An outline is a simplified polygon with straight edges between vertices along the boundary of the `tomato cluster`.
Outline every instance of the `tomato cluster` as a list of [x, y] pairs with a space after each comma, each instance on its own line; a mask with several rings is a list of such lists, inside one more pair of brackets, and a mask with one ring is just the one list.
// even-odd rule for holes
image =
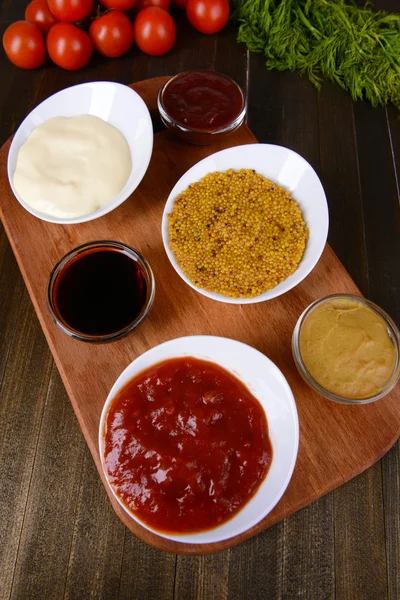
[[[25, 19], [11, 24], [6, 30], [3, 37], [3, 46], [9, 60], [18, 67], [31, 70], [42, 65], [47, 54], [56, 65], [68, 70], [76, 70], [82, 68], [89, 62], [94, 48], [101, 54], [107, 57], [118, 57], [126, 53], [134, 41], [141, 51], [153, 56], [162, 55], [169, 51], [174, 44], [176, 37], [175, 23], [169, 11], [171, 0], [99, 0], [98, 4], [96, 0], [32, 0], [28, 5], [25, 12]], [[173, 0], [174, 4], [186, 10], [188, 21], [199, 31], [206, 34], [216, 33], [226, 25], [230, 13], [229, 0]], [[126, 15], [124, 11], [131, 11], [131, 16]]]

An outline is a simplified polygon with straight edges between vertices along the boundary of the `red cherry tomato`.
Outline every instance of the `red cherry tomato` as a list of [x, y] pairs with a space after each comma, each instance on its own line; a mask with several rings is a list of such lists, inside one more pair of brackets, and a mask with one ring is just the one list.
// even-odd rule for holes
[[87, 64], [91, 58], [93, 47], [90, 39], [87, 33], [75, 26], [69, 23], [57, 23], [49, 32], [47, 38], [47, 49], [50, 57], [55, 64], [67, 70], [78, 70]]
[[178, 6], [179, 8], [186, 9], [187, 4], [188, 0], [173, 0], [174, 5]]
[[134, 38], [136, 43], [141, 50], [149, 55], [156, 56], [164, 54], [170, 50], [175, 42], [176, 34], [176, 29], [174, 21], [168, 12], [158, 7], [149, 7], [142, 10], [137, 16], [134, 23]]
[[123, 11], [129, 10], [135, 4], [136, 0], [99, 0], [100, 3], [105, 7], [109, 9], [115, 9]]
[[186, 13], [189, 21], [195, 29], [205, 34], [212, 34], [221, 30], [226, 24], [229, 18], [230, 12], [229, 0], [188, 0], [186, 8]]
[[80, 21], [89, 15], [92, 9], [93, 0], [47, 0], [50, 10], [56, 18], [61, 21], [72, 22]]
[[50, 29], [53, 25], [57, 23], [57, 20], [48, 7], [47, 0], [32, 0], [28, 5], [25, 11], [25, 19], [31, 23], [36, 25], [42, 32], [46, 34]]
[[144, 8], [153, 7], [158, 7], [164, 10], [168, 11], [170, 7], [170, 0], [136, 0], [134, 7], [134, 11], [137, 13], [144, 9]]
[[10, 25], [6, 30], [3, 36], [3, 47], [7, 56], [12, 63], [17, 66], [24, 69], [34, 69], [42, 65], [46, 57], [46, 53], [44, 40], [39, 28], [35, 25], [27, 21], [17, 21]]
[[126, 53], [132, 44], [133, 40], [133, 27], [128, 17], [123, 12], [116, 10], [111, 10], [101, 17], [92, 22], [89, 29], [89, 34], [95, 48], [103, 55], [109, 57], [117, 57]]

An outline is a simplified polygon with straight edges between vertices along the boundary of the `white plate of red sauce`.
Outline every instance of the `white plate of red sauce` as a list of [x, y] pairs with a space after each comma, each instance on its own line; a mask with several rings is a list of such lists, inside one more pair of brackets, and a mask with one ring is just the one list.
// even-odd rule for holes
[[185, 543], [212, 543], [235, 537], [257, 524], [275, 507], [285, 491], [294, 470], [299, 445], [299, 425], [295, 401], [289, 385], [280, 370], [261, 352], [241, 342], [216, 336], [190, 336], [171, 340], [153, 348], [140, 356], [125, 369], [113, 386], [103, 408], [99, 430], [100, 458], [107, 483], [116, 499], [129, 516], [149, 530], [168, 539]]

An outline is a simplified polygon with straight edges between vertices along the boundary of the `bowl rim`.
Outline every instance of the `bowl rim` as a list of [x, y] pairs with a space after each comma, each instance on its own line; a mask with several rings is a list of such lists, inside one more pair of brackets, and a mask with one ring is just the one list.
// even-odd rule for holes
[[[353, 294], [339, 293], [325, 296], [314, 301], [308, 306], [304, 310], [298, 319], [292, 334], [292, 352], [294, 361], [298, 371], [301, 376], [306, 383], [319, 394], [327, 399], [338, 403], [350, 405], [362, 405], [374, 402], [382, 398], [392, 391], [399, 380], [400, 376], [400, 332], [392, 318], [379, 306], [367, 298]], [[300, 335], [302, 326], [307, 318], [315, 308], [331, 300], [336, 299], [349, 299], [364, 305], [384, 319], [391, 339], [395, 348], [396, 354], [395, 366], [391, 375], [380, 392], [361, 398], [348, 398], [331, 392], [318, 383], [309, 372], [303, 361], [300, 350]]]
[[[155, 298], [155, 281], [153, 273], [149, 263], [138, 251], [123, 243], [110, 240], [99, 240], [85, 243], [72, 249], [61, 258], [54, 267], [48, 280], [47, 293], [47, 309], [53, 321], [61, 331], [74, 339], [85, 342], [94, 343], [104, 343], [116, 341], [125, 336], [138, 327], [150, 312]], [[94, 251], [102, 248], [106, 249], [111, 248], [128, 256], [133, 260], [138, 262], [146, 278], [147, 290], [146, 302], [137, 317], [122, 329], [108, 334], [95, 335], [83, 333], [68, 325], [59, 313], [53, 299], [53, 294], [54, 288], [59, 277], [69, 262], [87, 251]]]
[[[230, 132], [239, 127], [244, 120], [247, 112], [247, 98], [240, 85], [231, 77], [222, 73], [208, 69], [191, 69], [177, 74], [169, 78], [162, 86], [159, 91], [157, 98], [157, 107], [164, 123], [176, 128], [183, 133], [201, 134], [205, 136], [214, 136]], [[163, 102], [163, 97], [169, 85], [175, 80], [190, 73], [212, 73], [232, 82], [238, 90], [242, 99], [242, 108], [239, 114], [227, 125], [221, 128], [214, 129], [194, 128], [186, 127], [171, 117], [165, 108]]]
[[[325, 191], [321, 182], [316, 172], [306, 159], [293, 150], [284, 146], [273, 144], [253, 143], [229, 147], [209, 155], [197, 162], [184, 173], [175, 184], [166, 201], [163, 212], [161, 223], [162, 238], [165, 251], [172, 266], [184, 282], [197, 292], [213, 300], [230, 304], [252, 304], [271, 300], [285, 294], [298, 285], [310, 274], [320, 259], [326, 244], [329, 227], [329, 211]], [[246, 152], [250, 148], [256, 148], [262, 153], [266, 149], [289, 153], [302, 161], [313, 175], [320, 186], [321, 200], [325, 214], [325, 229], [323, 235], [323, 242], [301, 278], [296, 282], [296, 276], [303, 260], [303, 256], [296, 271], [272, 289], [252, 298], [245, 297], [233, 298], [198, 287], [192, 283], [177, 263], [169, 244], [168, 217], [173, 208], [174, 202], [179, 194], [176, 190], [180, 185], [181, 181], [192, 171], [196, 169], [203, 163], [219, 155], [240, 152]], [[289, 278], [295, 279], [286, 290], [281, 290], [281, 286], [287, 282]], [[198, 181], [205, 176], [205, 174], [192, 180], [188, 185]], [[286, 188], [283, 184], [279, 182], [279, 186]], [[292, 191], [291, 196], [296, 200]]]
[[[116, 82], [104, 80], [97, 80], [92, 82], [86, 82], [73, 85], [62, 89], [49, 96], [32, 109], [21, 122], [13, 135], [7, 157], [7, 172], [9, 184], [14, 196], [24, 209], [35, 217], [47, 222], [65, 225], [77, 224], [91, 221], [101, 217], [107, 214], [115, 209], [128, 199], [139, 185], [147, 171], [152, 156], [154, 137], [153, 125], [148, 107], [140, 95], [133, 89], [127, 85]], [[132, 166], [128, 180], [121, 192], [101, 207], [90, 213], [77, 217], [62, 218], [46, 214], [37, 210], [24, 201], [14, 188], [13, 179], [14, 173], [11, 168], [11, 159], [14, 154], [17, 160], [19, 151], [26, 139], [16, 148], [16, 138], [20, 131], [35, 112], [48, 102], [59, 96], [64, 94], [68, 91], [86, 88], [90, 88], [107, 85], [119, 90], [124, 93], [128, 90], [128, 94], [133, 94], [140, 103], [144, 109], [144, 114], [147, 122], [150, 127], [149, 146], [149, 153], [138, 175], [138, 181], [134, 186], [123, 193], [131, 175], [133, 170], [133, 164]], [[121, 134], [126, 138], [125, 134], [117, 127]]]
[[[264, 354], [252, 346], [240, 341], [222, 336], [204, 335], [193, 335], [171, 339], [151, 348], [136, 358], [123, 370], [115, 381], [104, 403], [100, 417], [98, 433], [98, 446], [101, 466], [105, 481], [113, 496], [126, 514], [142, 527], [148, 531], [161, 537], [178, 543], [193, 544], [214, 544], [241, 535], [262, 521], [277, 505], [286, 491], [293, 474], [297, 459], [299, 447], [300, 431], [299, 420], [296, 402], [291, 387], [279, 367]], [[266, 511], [252, 520], [250, 524], [240, 531], [229, 535], [224, 535], [217, 540], [207, 541], [191, 540], [193, 536], [218, 530], [236, 517], [258, 493], [261, 486], [268, 478], [275, 455], [275, 450], [273, 446], [273, 459], [266, 476], [255, 493], [236, 514], [220, 526], [196, 533], [181, 534], [172, 534], [161, 532], [145, 523], [132, 512], [122, 501], [114, 490], [109, 480], [104, 461], [104, 433], [107, 413], [114, 397], [125, 384], [124, 377], [138, 359], [153, 354], [163, 347], [173, 346], [182, 342], [201, 340], [211, 344], [217, 339], [234, 344], [238, 348], [244, 348], [248, 351], [259, 354], [267, 362], [275, 368], [280, 375], [290, 409], [290, 414], [294, 431], [290, 464], [286, 474]], [[172, 358], [184, 356], [190, 356], [218, 364], [226, 369], [219, 361], [209, 358], [205, 358], [201, 352], [195, 350], [173, 352], [168, 358], [156, 359], [149, 366], [140, 367], [138, 371], [129, 377], [128, 381], [151, 366]], [[267, 420], [269, 435], [271, 428], [270, 421], [262, 402], [257, 398], [264, 410]], [[248, 387], [244, 379], [235, 372], [234, 375]], [[254, 391], [250, 390], [253, 395], [257, 396]]]

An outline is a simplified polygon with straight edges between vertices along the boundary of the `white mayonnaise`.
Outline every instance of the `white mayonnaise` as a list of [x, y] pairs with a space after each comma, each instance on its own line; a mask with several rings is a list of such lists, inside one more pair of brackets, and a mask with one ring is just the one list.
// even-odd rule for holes
[[13, 182], [15, 189], [25, 202], [40, 212], [60, 218], [71, 218], [89, 214], [108, 202], [122, 190], [129, 177], [132, 167], [130, 150], [126, 140], [119, 130], [98, 117], [90, 115], [82, 115], [71, 118], [63, 117], [53, 118], [43, 123], [34, 130], [19, 151]]

